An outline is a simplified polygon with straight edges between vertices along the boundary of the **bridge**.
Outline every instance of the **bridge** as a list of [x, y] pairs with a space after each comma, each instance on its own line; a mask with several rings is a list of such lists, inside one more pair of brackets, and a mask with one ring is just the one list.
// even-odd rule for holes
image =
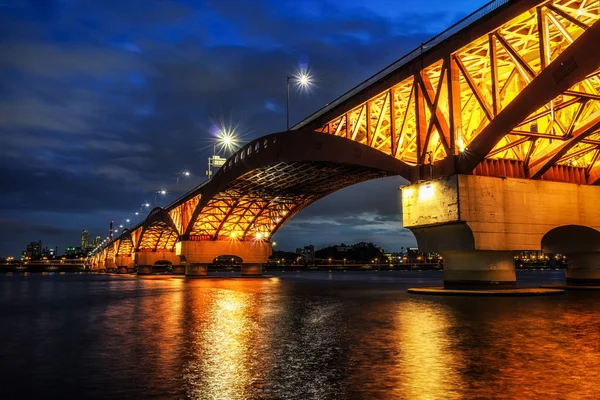
[[600, 2], [585, 0], [494, 0], [285, 132], [270, 134], [248, 143], [233, 154], [215, 176], [166, 207], [153, 209], [145, 220], [123, 233], [91, 258], [95, 268], [125, 272], [137, 264], [138, 273], [148, 273], [157, 261], [172, 263], [175, 270], [191, 275], [204, 275], [215, 256], [234, 255], [243, 259], [242, 275], [257, 275], [271, 253], [271, 236], [304, 207], [337, 190], [363, 181], [399, 174], [411, 183], [402, 188], [403, 225], [415, 234], [421, 251], [441, 253], [444, 258], [444, 281], [447, 288], [515, 286], [516, 282], [513, 258], [515, 251], [536, 249], [567, 254], [572, 263], [566, 272], [568, 281], [577, 284], [600, 283], [600, 117], [600, 55], [596, 44], [600, 42]]

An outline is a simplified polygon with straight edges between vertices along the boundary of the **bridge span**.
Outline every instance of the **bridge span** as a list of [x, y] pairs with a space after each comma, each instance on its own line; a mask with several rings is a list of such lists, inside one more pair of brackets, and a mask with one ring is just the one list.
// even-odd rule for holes
[[567, 254], [571, 261], [566, 278], [574, 284], [600, 283], [600, 59], [600, 2], [583, 0], [497, 0], [491, 2], [285, 132], [266, 135], [247, 144], [233, 154], [215, 176], [165, 208], [155, 208], [144, 221], [122, 234], [91, 258], [95, 268], [126, 271], [137, 264], [139, 272], [149, 272], [156, 261], [170, 262], [186, 275], [206, 274], [206, 266], [218, 255], [236, 255], [243, 259], [242, 274], [259, 274], [271, 251], [270, 237], [301, 209], [326, 195], [353, 184], [390, 175], [401, 175], [412, 183], [402, 189], [403, 225], [413, 231], [422, 250], [443, 254], [445, 287], [515, 286], [514, 251], [538, 249]]

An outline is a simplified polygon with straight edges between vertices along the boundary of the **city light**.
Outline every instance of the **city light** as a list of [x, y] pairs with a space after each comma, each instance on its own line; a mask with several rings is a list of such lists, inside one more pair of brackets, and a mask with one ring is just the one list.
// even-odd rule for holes
[[166, 190], [162, 189], [163, 190], [159, 190], [155, 191], [154, 196], [154, 207], [156, 207], [157, 203], [157, 196], [158, 194], [162, 195], [166, 195], [167, 194]]
[[234, 129], [225, 127], [221, 127], [219, 131], [219, 135], [217, 137], [217, 143], [221, 152], [222, 150], [225, 154], [235, 151], [239, 147], [238, 138]]
[[288, 131], [290, 128], [290, 81], [293, 81], [294, 83], [300, 91], [309, 91], [313, 83], [312, 77], [306, 67], [303, 67], [295, 74], [291, 76], [287, 76], [287, 91], [286, 114], [286, 126]]
[[179, 171], [181, 172], [177, 172], [176, 177], [176, 188], [179, 189], [179, 177], [181, 176], [188, 177], [191, 175], [189, 171]]
[[314, 84], [312, 77], [307, 69], [302, 69], [291, 77], [287, 78], [293, 80], [298, 89], [302, 91], [308, 91]]

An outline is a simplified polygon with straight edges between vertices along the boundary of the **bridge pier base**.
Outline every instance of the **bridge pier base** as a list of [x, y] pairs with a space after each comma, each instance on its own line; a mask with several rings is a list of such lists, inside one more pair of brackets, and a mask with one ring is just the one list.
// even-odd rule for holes
[[185, 265], [185, 275], [191, 277], [203, 276], [207, 276], [208, 268], [208, 264], [192, 263]]
[[568, 254], [569, 264], [568, 268], [565, 271], [567, 284], [577, 286], [600, 286], [600, 252], [590, 252], [586, 253], [582, 253]]
[[184, 265], [178, 264], [180, 265], [173, 265], [172, 268], [172, 273], [175, 275], [184, 275], [185, 273], [186, 266]]
[[147, 275], [152, 274], [152, 265], [138, 265], [137, 272], [138, 275]]
[[513, 254], [509, 251], [457, 251], [453, 252], [442, 252], [444, 263], [444, 289], [503, 289], [516, 287], [516, 277]]
[[244, 277], [248, 277], [261, 276], [262, 274], [262, 264], [251, 263], [245, 264], [243, 263], [241, 266], [241, 276]]
[[125, 274], [128, 273], [128, 269], [127, 266], [119, 266], [117, 269], [117, 273], [121, 274]]

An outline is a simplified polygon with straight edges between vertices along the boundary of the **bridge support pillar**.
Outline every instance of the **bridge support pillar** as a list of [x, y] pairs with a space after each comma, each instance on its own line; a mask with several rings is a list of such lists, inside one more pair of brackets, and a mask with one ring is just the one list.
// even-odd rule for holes
[[137, 270], [137, 274], [140, 275], [147, 275], [152, 274], [152, 265], [138, 265]]
[[106, 272], [109, 273], [115, 273], [117, 270], [117, 266], [114, 259], [108, 259], [108, 257], [105, 261]]
[[495, 288], [514, 287], [516, 280], [514, 261], [514, 252], [541, 249], [547, 253], [566, 254], [572, 262], [566, 273], [567, 282], [578, 284], [600, 283], [600, 207], [600, 187], [538, 180], [503, 178], [469, 175], [454, 175], [402, 187], [403, 225], [415, 234], [421, 252], [437, 252], [444, 257], [444, 285], [447, 289], [482, 287]]
[[591, 252], [587, 253], [567, 254], [569, 262], [568, 268], [566, 270], [566, 280], [567, 284], [581, 286], [581, 285], [596, 286], [600, 286], [600, 252]]
[[247, 276], [245, 277], [261, 276], [262, 274], [262, 264], [251, 263], [243, 263], [241, 266], [241, 276], [243, 277]]
[[267, 262], [272, 252], [272, 247], [270, 242], [266, 241], [238, 241], [234, 240], [198, 241], [183, 240], [177, 247], [178, 254], [183, 255], [189, 264], [197, 263], [202, 264], [211, 264], [217, 257], [226, 255], [240, 257], [243, 263], [252, 264], [262, 264]]
[[449, 289], [479, 289], [496, 288], [500, 289], [516, 287], [516, 277], [514, 263], [514, 257], [512, 253], [507, 251], [486, 251], [452, 252], [442, 252], [444, 263], [444, 288]]
[[115, 261], [117, 268], [117, 273], [121, 273], [121, 274], [134, 272], [133, 271], [135, 264], [133, 259], [131, 255], [125, 254], [126, 255], [121, 254], [116, 256]]
[[172, 268], [172, 273], [175, 275], [185, 275], [186, 265], [182, 264], [177, 264], [179, 265], [173, 265]]
[[208, 264], [192, 263], [185, 265], [185, 275], [188, 276], [192, 277], [197, 276], [206, 276], [208, 271]]

